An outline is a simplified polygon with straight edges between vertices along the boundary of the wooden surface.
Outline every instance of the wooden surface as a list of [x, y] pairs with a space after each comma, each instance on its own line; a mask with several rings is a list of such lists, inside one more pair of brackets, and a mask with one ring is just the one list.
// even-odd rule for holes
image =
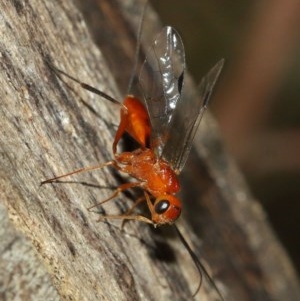
[[[107, 197], [121, 180], [110, 168], [69, 178], [66, 183], [39, 186], [40, 181], [82, 167], [107, 161], [112, 158], [111, 145], [118, 120], [118, 109], [95, 95], [81, 90], [72, 82], [59, 80], [46, 64], [46, 60], [50, 60], [63, 70], [119, 99], [118, 87], [124, 93], [130, 75], [135, 44], [135, 32], [141, 11], [141, 1], [104, 1], [78, 1], [77, 6], [71, 1], [8, 1], [0, 3], [1, 53], [0, 91], [1, 107], [0, 111], [1, 189], [1, 300], [92, 300], [189, 300], [198, 282], [198, 276], [186, 251], [168, 227], [154, 230], [150, 226], [135, 222], [128, 223], [122, 233], [119, 223], [97, 223], [97, 214], [87, 211], [87, 207]], [[252, 197], [235, 165], [224, 151], [216, 124], [208, 112], [203, 122], [193, 150], [181, 179], [183, 184], [181, 196], [184, 204], [184, 212], [178, 226], [209, 270], [226, 300], [297, 300], [299, 291], [297, 279], [288, 258], [270, 228], [262, 209]], [[130, 206], [130, 195], [123, 195], [103, 207], [106, 213], [118, 213]], [[158, 19], [149, 8], [147, 15], [144, 36], [147, 41], [159, 27]], [[214, 290], [205, 282], [195, 300], [218, 300]], [[12, 223], [7, 222], [7, 211]]]

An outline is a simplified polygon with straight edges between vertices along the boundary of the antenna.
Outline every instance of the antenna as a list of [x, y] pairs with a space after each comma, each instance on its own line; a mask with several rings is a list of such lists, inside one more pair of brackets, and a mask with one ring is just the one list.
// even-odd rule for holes
[[174, 223], [173, 227], [174, 225], [175, 230], [184, 246], [187, 250], [193, 261], [197, 269], [200, 276], [200, 280], [196, 290], [192, 296], [193, 298], [198, 293], [202, 285], [203, 275], [203, 273], [206, 279], [207, 279], [209, 283], [214, 289], [217, 293], [222, 301], [225, 301], [215, 283], [209, 274], [204, 266], [198, 258], [185, 239], [181, 233], [176, 225]]

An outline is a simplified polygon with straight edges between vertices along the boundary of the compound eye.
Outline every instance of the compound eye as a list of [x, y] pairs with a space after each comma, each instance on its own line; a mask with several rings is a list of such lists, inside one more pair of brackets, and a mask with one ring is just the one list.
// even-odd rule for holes
[[170, 206], [170, 202], [167, 200], [160, 200], [155, 206], [155, 211], [157, 214], [161, 214], [165, 212], [169, 207]]

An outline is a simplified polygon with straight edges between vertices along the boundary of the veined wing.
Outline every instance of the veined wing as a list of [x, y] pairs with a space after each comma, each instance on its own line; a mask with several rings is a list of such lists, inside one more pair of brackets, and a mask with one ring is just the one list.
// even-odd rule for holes
[[170, 128], [169, 138], [163, 149], [162, 156], [165, 160], [169, 162], [172, 168], [178, 173], [182, 170], [184, 166], [192, 145], [193, 140], [210, 98], [214, 87], [216, 83], [224, 64], [224, 59], [221, 59], [202, 79], [199, 86], [199, 94], [189, 98], [182, 98], [177, 107]]
[[184, 47], [180, 36], [176, 30], [170, 26], [166, 26], [156, 38], [147, 53], [146, 58], [141, 68], [139, 80], [144, 96], [151, 124], [151, 147], [154, 151], [157, 157], [161, 157], [165, 145], [169, 138], [169, 128], [173, 118], [175, 110], [180, 99], [183, 83], [185, 64], [185, 58]]

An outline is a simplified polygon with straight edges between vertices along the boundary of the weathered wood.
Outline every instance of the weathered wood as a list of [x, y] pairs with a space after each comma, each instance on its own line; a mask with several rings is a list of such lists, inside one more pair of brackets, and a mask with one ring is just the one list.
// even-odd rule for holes
[[[80, 175], [67, 179], [68, 183], [39, 186], [41, 180], [82, 167], [104, 162], [112, 158], [111, 144], [118, 119], [118, 108], [79, 88], [71, 82], [59, 80], [46, 64], [46, 60], [53, 61], [58, 67], [119, 99], [114, 79], [124, 92], [130, 74], [135, 44], [134, 34], [141, 12], [142, 3], [138, 1], [80, 1], [75, 8], [73, 1], [8, 1], [0, 3], [1, 25], [1, 70], [0, 74], [1, 124], [0, 148], [1, 152], [1, 197], [17, 230], [23, 232], [29, 239], [51, 277], [61, 299], [66, 300], [189, 300], [198, 280], [193, 264], [180, 242], [170, 233], [163, 233], [163, 229], [154, 230], [147, 225], [135, 222], [128, 223], [122, 233], [119, 223], [97, 223], [97, 215], [87, 211], [88, 206], [107, 197], [118, 180], [110, 169]], [[215, 123], [207, 113], [196, 142], [196, 146], [182, 178], [183, 182], [184, 216], [179, 224], [187, 239], [192, 243], [198, 255], [205, 259], [226, 300], [295, 300], [299, 292], [295, 275], [287, 257], [272, 233], [261, 208], [252, 198], [234, 164], [224, 152]], [[216, 292], [205, 282], [195, 300], [217, 300]], [[145, 36], [152, 36], [158, 27], [155, 15], [149, 9], [146, 22]], [[106, 212], [118, 212], [125, 209], [126, 198], [123, 194], [119, 199], [104, 206]], [[35, 277], [27, 272], [37, 269], [35, 265], [30, 265], [20, 276], [19, 283], [29, 283]], [[0, 276], [8, 278], [0, 281], [10, 287], [10, 279], [18, 274], [14, 270]], [[14, 300], [19, 293], [21, 285], [8, 295], [4, 293], [3, 300]], [[37, 300], [38, 290], [26, 291], [27, 299]], [[1, 250], [1, 265], [8, 261], [5, 251], [11, 245], [6, 243], [8, 247]], [[9, 230], [12, 244], [20, 234]], [[50, 288], [46, 300], [58, 298]], [[50, 283], [42, 278], [40, 285], [46, 290]], [[100, 52], [87, 29], [86, 23], [99, 46]], [[16, 254], [23, 249], [14, 248]]]

